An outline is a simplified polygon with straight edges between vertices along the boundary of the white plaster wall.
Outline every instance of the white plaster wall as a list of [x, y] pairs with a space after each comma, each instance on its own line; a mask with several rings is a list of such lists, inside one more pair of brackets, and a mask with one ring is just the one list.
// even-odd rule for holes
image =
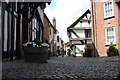
[[[85, 52], [84, 51], [84, 49], [85, 45], [76, 45], [76, 47], [78, 47], [80, 50], [81, 51]], [[75, 52], [80, 53], [77, 49], [75, 50], [77, 51]]]
[[[80, 38], [85, 38], [85, 35], [84, 30], [74, 30], [75, 34], [76, 32], [77, 34]], [[76, 37], [72, 32], [72, 38], [76, 38]]]
[[57, 37], [59, 33], [57, 31], [55, 35], [54, 33], [54, 42], [56, 45], [57, 41]]
[[[53, 39], [53, 28], [51, 27], [49, 27], [49, 41], [50, 43]], [[51, 36], [50, 33], [50, 28], [51, 30]]]
[[81, 44], [81, 42], [79, 41], [72, 41], [72, 44]]
[[89, 27], [88, 22], [87, 20], [86, 22], [82, 22], [82, 27]]
[[73, 27], [80, 27], [80, 22], [79, 22]]
[[89, 44], [92, 44], [92, 38], [91, 40], [87, 40], [88, 45]]

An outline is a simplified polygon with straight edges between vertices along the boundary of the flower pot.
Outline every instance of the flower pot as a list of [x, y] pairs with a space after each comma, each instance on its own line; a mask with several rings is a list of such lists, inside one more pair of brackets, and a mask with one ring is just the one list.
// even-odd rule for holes
[[28, 62], [41, 62], [39, 63], [44, 62], [46, 63], [48, 58], [48, 48], [46, 47], [25, 47], [24, 53], [25, 55], [25, 61]]
[[108, 57], [116, 55], [115, 54], [115, 52], [107, 52]]

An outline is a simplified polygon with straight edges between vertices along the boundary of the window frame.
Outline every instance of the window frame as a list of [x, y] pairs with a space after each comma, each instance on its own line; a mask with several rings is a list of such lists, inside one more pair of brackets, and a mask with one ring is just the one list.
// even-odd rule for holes
[[114, 32], [113, 34], [114, 36], [114, 40], [113, 44], [116, 44], [116, 40], [115, 31], [115, 27], [109, 27], [105, 28], [105, 39], [106, 43], [105, 41], [106, 44], [104, 45], [109, 45], [111, 43], [106, 40], [108, 40], [107, 36], [108, 37], [107, 33], [107, 29], [112, 28], [113, 28]]
[[[104, 4], [104, 19], [114, 17], [114, 4], [113, 0], [109, 0], [109, 1], [104, 2], [103, 6]], [[106, 4], [110, 3], [111, 1], [112, 3], [112, 15], [106, 16], [106, 12], [105, 5]]]

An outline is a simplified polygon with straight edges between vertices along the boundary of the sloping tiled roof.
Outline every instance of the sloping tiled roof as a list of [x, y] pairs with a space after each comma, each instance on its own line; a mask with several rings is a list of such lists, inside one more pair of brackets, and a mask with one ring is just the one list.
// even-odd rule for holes
[[77, 19], [74, 23], [70, 25], [67, 29], [70, 28], [74, 27], [84, 16], [88, 13], [91, 13], [89, 9], [88, 9], [84, 14]]
[[46, 18], [52, 27], [55, 31], [58, 31], [52, 24], [45, 13], [44, 12], [44, 17], [46, 17]]

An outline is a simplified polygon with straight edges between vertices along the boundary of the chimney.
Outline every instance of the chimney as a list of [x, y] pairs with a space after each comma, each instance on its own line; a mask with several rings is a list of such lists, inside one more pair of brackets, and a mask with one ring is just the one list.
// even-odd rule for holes
[[56, 29], [56, 19], [57, 18], [53, 17], [53, 25]]

